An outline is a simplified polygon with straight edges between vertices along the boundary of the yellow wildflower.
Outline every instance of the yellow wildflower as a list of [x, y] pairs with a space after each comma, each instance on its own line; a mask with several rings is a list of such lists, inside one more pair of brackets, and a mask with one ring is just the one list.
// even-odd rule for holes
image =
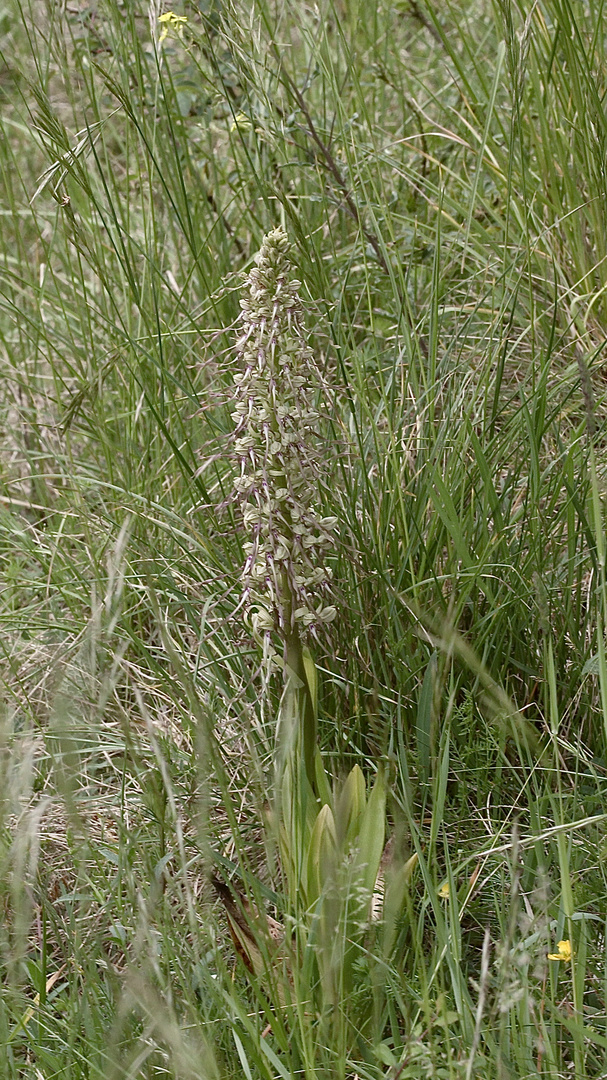
[[183, 32], [183, 27], [187, 22], [187, 17], [176, 15], [173, 11], [169, 11], [159, 16], [158, 21], [163, 26], [158, 41], [160, 46], [168, 36], [172, 30], [177, 36], [181, 37]]
[[572, 958], [572, 948], [570, 940], [560, 940], [557, 944], [558, 952], [554, 953], [548, 954], [548, 959], [558, 961], [570, 962]]
[[235, 116], [230, 126], [230, 131], [238, 130], [245, 131], [252, 129], [252, 121], [242, 112], [238, 112]]

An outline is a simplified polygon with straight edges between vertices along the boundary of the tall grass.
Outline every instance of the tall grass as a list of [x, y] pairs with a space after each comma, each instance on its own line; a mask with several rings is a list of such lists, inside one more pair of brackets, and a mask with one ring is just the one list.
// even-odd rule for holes
[[[605, 43], [603, 6], [597, 2], [407, 4], [222, 2], [184, 3], [167, 22], [160, 2], [68, 4], [7, 0], [0, 13], [0, 423], [2, 742], [0, 1076], [11, 1078], [345, 1078], [606, 1076], [605, 823], [607, 692], [604, 508], [605, 164]], [[381, 764], [388, 782], [387, 825], [403, 858], [418, 856], [388, 948], [381, 926], [358, 935], [354, 961], [345, 918], [336, 927], [330, 958], [333, 991], [320, 976], [326, 942], [294, 948], [291, 991], [266, 955], [262, 978], [247, 980], [208, 882], [211, 872], [229, 879], [301, 937], [301, 909], [281, 871], [267, 818], [274, 774], [278, 681], [261, 693], [258, 647], [235, 618], [245, 539], [232, 495], [231, 408], [240, 289], [264, 234], [281, 223], [290, 236], [317, 361], [335, 402], [322, 435], [321, 511], [340, 520], [333, 567], [338, 617], [314, 652], [320, 685], [319, 744], [334, 790], [357, 763], [371, 784]], [[551, 960], [560, 940], [572, 943], [572, 960]]]

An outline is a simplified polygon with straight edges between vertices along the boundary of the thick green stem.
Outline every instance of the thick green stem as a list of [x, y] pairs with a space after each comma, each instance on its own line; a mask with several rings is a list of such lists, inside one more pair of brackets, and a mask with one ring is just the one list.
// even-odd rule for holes
[[291, 591], [285, 575], [282, 588], [283, 610], [285, 624], [284, 639], [285, 681], [288, 689], [290, 684], [298, 705], [297, 712], [300, 729], [300, 744], [302, 749], [306, 773], [312, 790], [316, 792], [315, 767], [315, 760], [317, 740], [317, 716], [305, 667], [302, 644], [298, 627], [292, 617], [292, 602]]

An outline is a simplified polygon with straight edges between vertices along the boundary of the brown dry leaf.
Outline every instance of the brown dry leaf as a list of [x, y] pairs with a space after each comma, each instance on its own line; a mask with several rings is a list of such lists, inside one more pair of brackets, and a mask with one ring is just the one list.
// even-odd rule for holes
[[286, 996], [281, 976], [286, 973], [287, 981], [291, 982], [289, 962], [285, 960], [284, 949], [285, 933], [282, 924], [270, 916], [260, 912], [245, 896], [233, 887], [214, 877], [210, 880], [223, 905], [227, 917], [230, 934], [237, 953], [250, 973], [259, 978], [262, 984], [268, 973], [268, 958], [277, 976], [277, 986], [280, 1003], [284, 1007]]

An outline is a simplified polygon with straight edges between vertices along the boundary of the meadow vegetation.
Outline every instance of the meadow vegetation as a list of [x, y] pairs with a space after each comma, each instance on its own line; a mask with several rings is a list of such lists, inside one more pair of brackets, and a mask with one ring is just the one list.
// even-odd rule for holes
[[[607, 724], [604, 345], [607, 322], [607, 24], [600, 0], [318, 0], [186, 0], [171, 10], [159, 0], [6, 0], [0, 7], [0, 666], [0, 1080], [367, 1080], [607, 1077]], [[296, 387], [310, 458], [295, 487], [324, 525], [317, 623], [301, 603], [301, 641], [245, 596], [251, 521], [238, 480], [242, 306], [265, 235], [282, 229], [312, 375]], [[227, 924], [246, 913], [235, 892], [247, 897], [253, 972], [247, 972]]]

